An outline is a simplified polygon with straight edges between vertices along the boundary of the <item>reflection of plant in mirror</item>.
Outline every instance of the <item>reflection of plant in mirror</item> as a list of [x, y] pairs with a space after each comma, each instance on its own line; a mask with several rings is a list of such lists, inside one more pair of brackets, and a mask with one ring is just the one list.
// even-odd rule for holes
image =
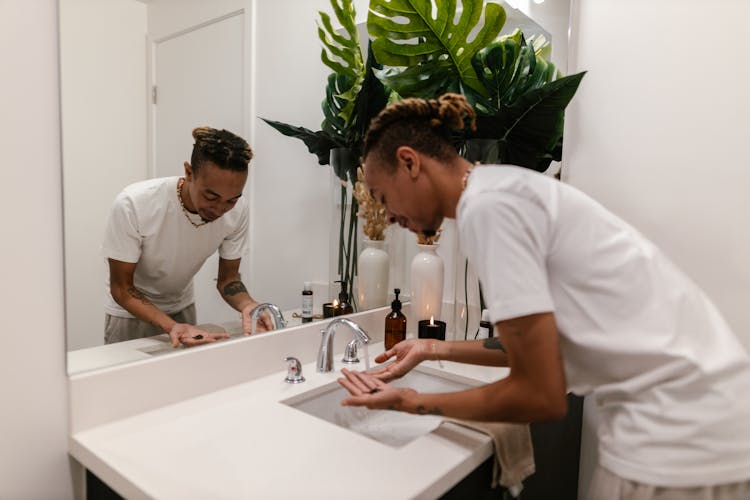
[[364, 220], [363, 229], [364, 234], [372, 241], [381, 241], [385, 239], [385, 230], [390, 223], [387, 215], [385, 206], [378, 200], [373, 197], [364, 181], [364, 173], [362, 167], [359, 167], [357, 171], [357, 181], [354, 187], [354, 195], [358, 202], [359, 208], [357, 216]]
[[356, 267], [357, 243], [356, 225], [357, 201], [353, 194], [347, 201], [347, 189], [349, 182], [353, 186], [357, 180], [357, 168], [362, 149], [362, 141], [370, 122], [387, 104], [390, 91], [373, 75], [373, 68], [378, 66], [370, 52], [364, 64], [355, 22], [355, 11], [351, 0], [330, 0], [333, 11], [345, 34], [341, 34], [334, 29], [329, 15], [319, 11], [318, 36], [323, 45], [321, 61], [333, 71], [327, 79], [326, 96], [322, 104], [324, 119], [319, 132], [267, 119], [262, 119], [282, 134], [302, 140], [310, 152], [316, 155], [321, 166], [330, 164], [341, 181], [341, 211], [339, 237], [338, 273], [352, 291]]
[[[457, 22], [453, 23], [457, 10], [457, 0], [446, 0], [437, 3], [435, 14], [431, 3], [418, 0], [371, 0], [368, 22], [374, 56], [386, 67], [376, 71], [377, 78], [403, 97], [434, 98], [446, 92], [463, 93], [474, 107], [477, 114], [477, 132], [472, 137], [495, 140], [494, 155], [485, 159], [489, 162], [510, 163], [542, 171], [548, 167], [551, 161], [561, 159], [564, 110], [578, 88], [584, 73], [558, 78], [560, 74], [549, 61], [550, 45], [542, 38], [527, 42], [520, 31], [498, 37], [507, 16], [501, 5], [480, 0], [461, 0], [462, 10]], [[456, 138], [459, 145], [471, 137]]]

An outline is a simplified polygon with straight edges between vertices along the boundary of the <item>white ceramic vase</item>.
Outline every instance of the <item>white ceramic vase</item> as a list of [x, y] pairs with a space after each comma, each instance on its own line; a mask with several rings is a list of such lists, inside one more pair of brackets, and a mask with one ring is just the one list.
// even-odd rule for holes
[[429, 320], [432, 316], [436, 320], [441, 318], [442, 299], [444, 276], [444, 264], [442, 259], [436, 252], [438, 244], [427, 245], [423, 244], [417, 244], [420, 250], [413, 259], [411, 265], [411, 317], [416, 321], [425, 319]]
[[360, 310], [365, 310], [385, 306], [387, 302], [389, 269], [389, 256], [386, 250], [386, 241], [376, 241], [365, 239], [363, 243], [365, 248], [360, 254], [357, 261], [358, 271], [358, 306]]

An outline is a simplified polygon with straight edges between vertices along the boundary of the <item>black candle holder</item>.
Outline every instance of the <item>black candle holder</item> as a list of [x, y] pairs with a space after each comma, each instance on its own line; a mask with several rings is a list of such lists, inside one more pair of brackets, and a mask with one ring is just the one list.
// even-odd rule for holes
[[333, 303], [324, 303], [322, 306], [323, 313], [323, 317], [326, 318], [330, 318], [334, 316], [334, 312]]
[[446, 330], [446, 324], [444, 321], [436, 320], [420, 320], [418, 323], [418, 338], [445, 340]]

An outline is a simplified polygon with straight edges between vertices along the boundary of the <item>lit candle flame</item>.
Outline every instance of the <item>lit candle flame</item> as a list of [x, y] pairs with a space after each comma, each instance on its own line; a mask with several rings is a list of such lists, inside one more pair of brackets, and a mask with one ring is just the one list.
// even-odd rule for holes
[[434, 316], [431, 316], [430, 323], [431, 326], [434, 326], [435, 325], [434, 320]]
[[332, 308], [337, 308], [339, 304], [339, 303], [335, 298], [332, 305], [334, 307]]

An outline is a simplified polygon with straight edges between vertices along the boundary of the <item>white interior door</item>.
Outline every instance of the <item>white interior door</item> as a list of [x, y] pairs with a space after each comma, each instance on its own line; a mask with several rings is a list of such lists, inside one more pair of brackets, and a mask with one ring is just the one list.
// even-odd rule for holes
[[[189, 161], [193, 142], [191, 133], [193, 128], [205, 125], [243, 135], [243, 102], [245, 57], [243, 48], [244, 13], [238, 12], [185, 30], [153, 42], [153, 79], [154, 91], [152, 152], [153, 156], [152, 175], [156, 177], [182, 175], [184, 162]], [[194, 279], [196, 305], [199, 323], [220, 322], [238, 318], [237, 314], [221, 299], [216, 289], [216, 278], [218, 266], [218, 254], [214, 254], [206, 262]], [[247, 270], [248, 262], [243, 262], [243, 268]]]

